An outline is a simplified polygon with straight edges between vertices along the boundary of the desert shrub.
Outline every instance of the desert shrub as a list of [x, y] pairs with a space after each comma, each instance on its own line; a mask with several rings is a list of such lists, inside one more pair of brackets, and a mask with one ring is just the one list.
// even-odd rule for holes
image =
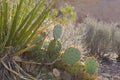
[[119, 50], [120, 50], [119, 46], [120, 46], [119, 44], [120, 42], [118, 34], [119, 36], [120, 34], [119, 30], [120, 31], [119, 29], [118, 29], [116, 24], [109, 23], [105, 23], [101, 21], [98, 21], [94, 19], [88, 18], [86, 18], [83, 23], [81, 23], [77, 29], [78, 29], [81, 35], [81, 43], [87, 50], [90, 55], [100, 56], [103, 57], [103, 55], [109, 53], [107, 52], [111, 52], [119, 54]]
[[[105, 55], [103, 54], [108, 54], [110, 52], [114, 54], [114, 53], [119, 55], [120, 48], [119, 47], [119, 42], [120, 42], [119, 38], [119, 34], [120, 28], [119, 30], [119, 25], [118, 25], [114, 23], [105, 23], [101, 21], [97, 21], [97, 20], [93, 18], [87, 17], [88, 18], [84, 19], [83, 23], [82, 23], [78, 25], [80, 26], [76, 27], [75, 28], [73, 24], [68, 24], [65, 28], [63, 32], [63, 34], [61, 38], [62, 43], [63, 47], [63, 49], [64, 49], [72, 45], [72, 46], [76, 45], [76, 47], [78, 47], [81, 51], [82, 54], [87, 53], [88, 56], [93, 55], [97, 57], [102, 57]], [[109, 55], [111, 55], [110, 53]]]

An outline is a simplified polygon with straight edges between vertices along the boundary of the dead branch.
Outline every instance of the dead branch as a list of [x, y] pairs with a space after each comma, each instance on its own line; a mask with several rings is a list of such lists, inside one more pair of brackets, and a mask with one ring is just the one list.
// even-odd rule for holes
[[25, 72], [14, 60], [13, 62], [16, 66], [17, 68], [23, 72], [29, 77], [34, 80], [38, 80], [31, 75]]
[[40, 65], [46, 65], [47, 66], [52, 65], [58, 61], [60, 61], [60, 59], [56, 59], [56, 60], [50, 63], [41, 63], [33, 61], [29, 61], [21, 60], [14, 60], [17, 62], [29, 64]]
[[4, 62], [5, 61], [1, 61], [1, 62], [6, 69], [14, 74], [24, 80], [31, 80], [29, 79], [24, 77], [19, 74], [15, 71], [8, 67]]

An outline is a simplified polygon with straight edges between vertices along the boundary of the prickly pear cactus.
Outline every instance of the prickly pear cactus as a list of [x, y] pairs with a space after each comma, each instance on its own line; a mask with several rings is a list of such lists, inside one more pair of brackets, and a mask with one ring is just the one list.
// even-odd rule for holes
[[80, 60], [80, 51], [78, 49], [71, 47], [67, 49], [66, 49], [63, 55], [62, 54], [62, 59], [65, 63], [69, 64], [73, 64], [78, 61]]
[[35, 38], [31, 43], [32, 44], [37, 44], [37, 46], [36, 46], [32, 49], [30, 50], [33, 51], [34, 51], [38, 49], [42, 49], [41, 48], [45, 39], [46, 34], [47, 33], [43, 32]]
[[87, 73], [92, 74], [96, 73], [96, 72], [98, 68], [98, 62], [97, 61], [94, 57], [90, 57], [86, 59], [85, 64], [85, 69]]
[[44, 32], [40, 33], [31, 43], [32, 44], [39, 43], [43, 38], [44, 37], [46, 36], [46, 33]]
[[47, 53], [48, 53], [50, 58], [52, 61], [56, 59], [59, 55], [59, 53], [61, 49], [61, 43], [57, 40], [54, 39], [53, 41], [52, 39], [48, 46], [48, 47], [47, 51], [48, 49]]
[[53, 30], [53, 35], [54, 39], [56, 39], [60, 38], [60, 37], [62, 33], [62, 26], [59, 24], [55, 26]]
[[80, 73], [85, 71], [84, 65], [79, 62], [77, 62], [71, 65], [68, 65], [66, 68], [66, 70], [70, 72], [70, 73], [74, 73], [75, 74]]
[[58, 53], [61, 49], [61, 43], [57, 40], [51, 40], [51, 41], [48, 46], [48, 52], [51, 53]]

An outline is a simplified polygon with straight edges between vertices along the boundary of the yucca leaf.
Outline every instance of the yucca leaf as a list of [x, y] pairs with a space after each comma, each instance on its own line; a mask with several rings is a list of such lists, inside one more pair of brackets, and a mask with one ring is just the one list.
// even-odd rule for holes
[[[26, 17], [19, 27], [17, 31], [19, 31], [19, 33], [22, 33], [20, 36], [25, 33], [26, 29], [27, 31], [29, 27], [33, 21], [36, 17], [36, 15], [38, 11], [38, 9], [42, 7], [46, 0], [42, 0], [44, 1], [39, 1], [39, 3], [35, 6], [36, 7], [32, 9], [32, 10]], [[22, 28], [23, 28], [23, 29], [22, 30]]]
[[31, 25], [30, 20], [30, 18], [31, 20], [32, 22], [33, 18], [31, 19], [31, 18], [34, 14], [32, 14], [36, 12], [35, 11], [37, 7], [37, 5], [25, 16], [24, 17], [26, 18], [23, 19], [18, 27], [18, 28], [13, 35], [13, 39], [16, 40], [19, 35], [19, 37], [26, 33], [23, 32], [28, 29], [29, 25]]
[[[34, 34], [30, 35], [30, 37], [28, 37], [28, 39], [27, 39], [26, 43], [24, 45], [28, 44], [29, 42], [31, 42], [32, 39], [36, 32], [38, 28], [40, 27], [40, 24], [38, 26], [38, 27], [33, 30], [33, 32], [32, 32]], [[44, 16], [43, 20], [40, 23], [42, 24], [45, 18], [47, 17], [47, 14], [46, 14], [46, 16]], [[48, 11], [49, 12], [49, 11]], [[46, 13], [47, 13], [47, 12]], [[47, 28], [46, 28], [47, 29]]]
[[[45, 8], [46, 0], [39, 0], [39, 1], [36, 5], [32, 5], [35, 3], [30, 3], [33, 1], [31, 0], [26, 0], [28, 1], [22, 0], [12, 0], [16, 3], [15, 4], [11, 3], [13, 2], [9, 0], [2, 0], [0, 3], [0, 42], [1, 40], [0, 47], [0, 51], [2, 51], [5, 47], [10, 46], [14, 47], [16, 52], [19, 50], [24, 49], [27, 45], [28, 44], [32, 41], [33, 37], [37, 31], [38, 28], [40, 28], [47, 16], [48, 15], [51, 8], [53, 4], [53, 2], [49, 2], [51, 3], [46, 7]], [[30, 4], [31, 5], [33, 6], [31, 8]], [[29, 5], [24, 5], [27, 4]], [[51, 0], [53, 1], [55, 0]], [[30, 7], [30, 10], [29, 8]]]
[[[14, 36], [15, 38], [17, 36], [22, 37], [24, 33], [25, 35], [26, 33], [26, 32], [29, 28], [31, 24], [35, 18], [37, 16], [35, 16], [38, 11], [38, 9], [42, 7], [43, 5], [43, 3], [45, 3], [46, 0], [43, 0], [42, 2], [40, 1], [31, 11], [25, 18], [21, 24], [16, 32], [16, 33], [20, 33], [19, 34]], [[18, 40], [17, 43], [19, 42]]]
[[[51, 4], [49, 7], [48, 5], [48, 9], [47, 7], [36, 20], [25, 33], [25, 35], [24, 35], [16, 42], [19, 42], [15, 44], [20, 44], [20, 42], [23, 42], [21, 44], [23, 47], [28, 43], [29, 43], [37, 30], [43, 22], [48, 14], [50, 9], [51, 9]], [[31, 34], [31, 35], [30, 36], [30, 34]]]
[[17, 7], [16, 12], [13, 18], [12, 24], [11, 25], [9, 38], [7, 42], [7, 44], [11, 45], [11, 40], [13, 39], [11, 39], [13, 35], [16, 30], [17, 26], [17, 23], [19, 16], [21, 8], [22, 8], [23, 0], [20, 0], [20, 2]]
[[[2, 8], [1, 12], [2, 10], [1, 15], [1, 22], [0, 29], [1, 33], [0, 31], [1, 36], [0, 36], [2, 43], [0, 45], [0, 51], [1, 53], [4, 49], [6, 42], [8, 39], [8, 34], [9, 30], [7, 29], [9, 29], [7, 25], [8, 23], [8, 13], [7, 15], [8, 11], [8, 2], [7, 4], [6, 0], [1, 1], [3, 2], [2, 7]], [[3, 40], [3, 41], [2, 42], [2, 40]]]

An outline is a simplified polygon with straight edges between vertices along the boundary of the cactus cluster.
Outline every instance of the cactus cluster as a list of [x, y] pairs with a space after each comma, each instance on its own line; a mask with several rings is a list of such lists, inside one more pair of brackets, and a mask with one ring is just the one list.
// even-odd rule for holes
[[94, 57], [90, 57], [86, 59], [85, 64], [85, 69], [87, 73], [92, 74], [96, 73], [96, 72], [98, 68], [98, 62], [97, 61]]
[[60, 41], [58, 40], [61, 36], [62, 32], [62, 26], [59, 24], [58, 23], [55, 27], [54, 25], [53, 34], [54, 39], [50, 41], [49, 46], [48, 44], [47, 52], [49, 56], [50, 60], [50, 61], [54, 61], [54, 60], [58, 58], [56, 57], [58, 57], [62, 46]]
[[52, 62], [53, 60], [54, 62], [55, 58], [56, 60], [59, 55], [59, 53], [61, 49], [61, 45], [60, 41], [53, 39], [55, 40], [51, 40], [48, 46], [47, 51], [48, 54], [50, 59], [51, 59]]
[[84, 63], [83, 61], [84, 65], [80, 62], [81, 53], [80, 52], [78, 49], [73, 47], [67, 48], [61, 56], [60, 55], [59, 53], [60, 53], [62, 46], [59, 40], [57, 40], [61, 37], [62, 31], [62, 26], [60, 25], [56, 25], [53, 30], [53, 35], [54, 39], [50, 41], [50, 42], [47, 49], [49, 55], [51, 60], [54, 61], [59, 55], [61, 58], [62, 62], [63, 62], [69, 66], [66, 66], [66, 70], [72, 72], [70, 73], [74, 73], [85, 72], [89, 74], [93, 74], [96, 73], [96, 72], [98, 68], [98, 64], [97, 60], [93, 57], [91, 57], [87, 58], [85, 62]]
[[[82, 73], [91, 74], [89, 75], [93, 74], [91, 75], [96, 74], [96, 73], [98, 69], [98, 65], [99, 67], [97, 60], [93, 57], [88, 57], [84, 62], [80, 62], [80, 61], [74, 63], [66, 66], [65, 68], [68, 72], [76, 74], [75, 73], [77, 74]], [[67, 62], [67, 64], [68, 64], [68, 63]]]
[[[51, 42], [49, 42], [47, 47], [46, 48], [45, 47], [46, 51], [42, 50], [44, 51], [39, 51], [39, 54], [42, 60], [46, 60], [48, 62], [52, 62], [56, 60], [58, 58], [60, 58], [62, 63], [64, 64], [64, 67], [63, 68], [69, 72], [73, 74], [80, 74], [78, 73], [82, 74], [80, 73], [92, 74], [96, 73], [96, 72], [98, 68], [98, 64], [97, 60], [93, 57], [91, 57], [87, 58], [85, 62], [80, 62], [81, 53], [80, 53], [79, 49], [72, 47], [67, 48], [65, 51], [63, 51], [62, 55], [61, 53], [62, 45], [60, 41], [59, 40], [61, 36], [62, 32], [62, 27], [59, 23], [58, 25], [54, 26], [53, 33], [53, 38], [55, 38], [49, 41]], [[37, 43], [38, 45], [34, 48], [33, 49], [35, 50], [39, 48], [40, 49], [44, 41], [44, 37], [47, 35], [45, 33], [41, 33], [37, 38], [35, 38], [31, 44], [33, 44]], [[63, 65], [59, 63], [61, 62], [57, 63], [61, 65]], [[35, 51], [34, 52], [35, 54]], [[45, 58], [47, 59], [44, 59]]]

